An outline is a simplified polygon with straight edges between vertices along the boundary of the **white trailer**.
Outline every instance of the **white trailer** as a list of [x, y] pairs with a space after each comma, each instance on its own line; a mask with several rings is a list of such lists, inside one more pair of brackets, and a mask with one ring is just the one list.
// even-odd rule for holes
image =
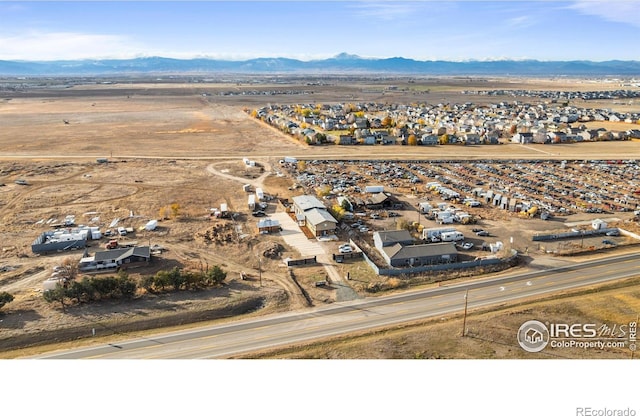
[[440, 234], [440, 238], [443, 242], [447, 242], [460, 241], [464, 240], [464, 234], [458, 231], [452, 231], [450, 232], [445, 232]]
[[156, 229], [158, 221], [156, 220], [149, 220], [146, 225], [145, 223], [144, 229], [148, 231], [152, 231]]
[[384, 186], [380, 185], [373, 185], [369, 186], [366, 186], [365, 189], [365, 193], [382, 193], [384, 190]]
[[430, 240], [433, 237], [439, 238], [442, 232], [449, 232], [458, 231], [454, 228], [450, 228], [446, 227], [444, 228], [427, 228], [423, 229], [422, 234], [422, 239], [426, 240]]
[[256, 188], [255, 194], [258, 201], [260, 201], [264, 200], [264, 193], [262, 189], [263, 188]]
[[248, 208], [253, 211], [255, 208], [256, 201], [255, 194], [250, 194], [248, 197]]
[[423, 202], [419, 203], [419, 209], [422, 214], [428, 213], [433, 209], [432, 205], [428, 202]]

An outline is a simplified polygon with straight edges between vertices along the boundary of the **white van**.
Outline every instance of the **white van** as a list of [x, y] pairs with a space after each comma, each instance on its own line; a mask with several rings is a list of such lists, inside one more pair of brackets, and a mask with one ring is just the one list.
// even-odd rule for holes
[[125, 228], [123, 227], [118, 227], [118, 229], [117, 230], [120, 236], [126, 236], [127, 234], [127, 232]]

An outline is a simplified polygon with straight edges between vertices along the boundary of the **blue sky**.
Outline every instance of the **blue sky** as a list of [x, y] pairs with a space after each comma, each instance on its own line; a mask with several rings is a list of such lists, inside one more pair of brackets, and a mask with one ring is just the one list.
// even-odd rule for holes
[[421, 60], [455, 60], [531, 59], [546, 60], [640, 60], [640, 0], [610, 1], [606, 0], [462, 1], [244, 1], [69, 1], [28, 1], [14, 2], [0, 0], [0, 60], [40, 60], [158, 56], [181, 58], [206, 57], [238, 60], [257, 57], [287, 57], [306, 60], [327, 58], [345, 52], [365, 57], [381, 58], [399, 56]]

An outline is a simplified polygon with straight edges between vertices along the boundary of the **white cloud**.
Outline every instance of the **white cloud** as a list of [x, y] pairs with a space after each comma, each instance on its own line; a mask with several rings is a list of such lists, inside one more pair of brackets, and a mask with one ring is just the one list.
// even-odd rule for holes
[[107, 35], [67, 32], [58, 32], [46, 33], [34, 31], [17, 35], [6, 35], [0, 34], [0, 59], [7, 60], [52, 60], [106, 58], [121, 58], [139, 55], [142, 48], [138, 47], [129, 39], [123, 36]]
[[533, 26], [535, 23], [531, 16], [516, 16], [506, 20], [506, 24], [511, 27], [523, 29], [522, 28]]
[[349, 7], [356, 16], [361, 18], [378, 20], [383, 21], [392, 21], [414, 16], [417, 14], [424, 12], [424, 2], [414, 2], [410, 3], [398, 2], [392, 2], [386, 1], [382, 2], [378, 1], [359, 1], [349, 5]]
[[618, 0], [578, 0], [569, 6], [570, 9], [575, 10], [583, 14], [597, 16], [607, 21], [628, 24], [640, 27], [640, 0], [626, 0], [622, 1]]

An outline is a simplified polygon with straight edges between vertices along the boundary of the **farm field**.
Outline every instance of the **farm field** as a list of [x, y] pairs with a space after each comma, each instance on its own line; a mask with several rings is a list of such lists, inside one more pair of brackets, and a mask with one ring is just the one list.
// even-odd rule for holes
[[[66, 88], [43, 86], [19, 90], [0, 90], [0, 232], [4, 238], [0, 245], [0, 290], [12, 293], [16, 299], [0, 309], [0, 355], [24, 345], [82, 337], [96, 324], [112, 336], [126, 332], [217, 319], [235, 319], [242, 315], [308, 308], [308, 304], [282, 266], [282, 258], [299, 256], [298, 251], [274, 235], [258, 235], [241, 185], [251, 182], [277, 198], [289, 198], [302, 192], [291, 188], [295, 181], [290, 175], [277, 175], [281, 169], [278, 161], [286, 155], [308, 160], [463, 160], [478, 161], [506, 159], [547, 160], [640, 159], [640, 141], [545, 145], [448, 146], [407, 148], [400, 146], [307, 146], [249, 116], [245, 110], [275, 103], [332, 103], [370, 101], [408, 103], [416, 101], [487, 102], [503, 98], [461, 95], [461, 90], [498, 88], [563, 89], [574, 90], [613, 89], [619, 86], [590, 80], [447, 80], [346, 80], [338, 78], [325, 85], [308, 85], [303, 79], [284, 83], [238, 81], [201, 83], [128, 80], [113, 84], [86, 83]], [[121, 240], [165, 247], [150, 266], [130, 273], [136, 277], [177, 266], [194, 268], [217, 264], [228, 272], [224, 287], [196, 292], [163, 293], [130, 301], [118, 300], [73, 306], [64, 314], [57, 305], [44, 302], [41, 287], [53, 267], [68, 258], [80, 259], [81, 251], [35, 256], [29, 248], [34, 238], [49, 228], [45, 220], [60, 219], [73, 214], [78, 224], [93, 221], [104, 229], [115, 217], [136, 233]], [[485, 224], [496, 230], [504, 229], [502, 238], [516, 234], [516, 245], [523, 248], [531, 234], [564, 226], [509, 218], [487, 218]], [[310, 267], [299, 272], [299, 280], [315, 304], [337, 301], [335, 292], [311, 287], [325, 272]], [[355, 263], [336, 266], [341, 274], [351, 271], [368, 284], [377, 279]], [[210, 217], [210, 209], [225, 204], [238, 215], [234, 222]], [[567, 264], [578, 260], [537, 253], [534, 260], [540, 264]], [[441, 355], [447, 358], [488, 356], [470, 344], [468, 352]], [[638, 112], [638, 103], [591, 103]], [[179, 206], [179, 216], [165, 219], [161, 212], [174, 203]], [[160, 219], [157, 231], [144, 231], [139, 228], [152, 219]], [[391, 358], [383, 354], [362, 352], [357, 358]], [[248, 169], [242, 162], [243, 156], [256, 160], [256, 168]], [[624, 130], [630, 127], [623, 123], [607, 123], [606, 128]], [[274, 200], [266, 208], [269, 215], [281, 209]], [[628, 221], [630, 213], [615, 213], [609, 217]], [[595, 217], [581, 214], [566, 220], [585, 221]], [[353, 289], [361, 296], [366, 296], [366, 283]], [[261, 254], [274, 248], [278, 255], [268, 259]], [[104, 240], [90, 243], [91, 252], [104, 244]], [[415, 196], [402, 196], [411, 206]], [[399, 88], [390, 92], [386, 87], [391, 83]], [[97, 158], [107, 158], [109, 163], [97, 163]], [[18, 185], [15, 180], [25, 180], [28, 185]], [[637, 300], [634, 286], [629, 295]], [[347, 358], [339, 354], [331, 358]]]

